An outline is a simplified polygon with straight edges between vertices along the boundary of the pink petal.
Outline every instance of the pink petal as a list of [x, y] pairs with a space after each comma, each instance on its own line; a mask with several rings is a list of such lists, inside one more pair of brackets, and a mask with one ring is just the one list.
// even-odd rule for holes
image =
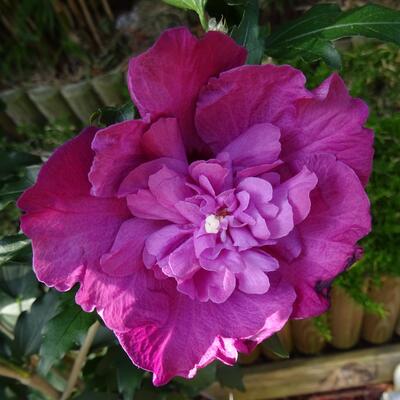
[[206, 161], [196, 161], [192, 163], [189, 167], [189, 172], [192, 177], [195, 181], [199, 182], [202, 187], [209, 192], [213, 194], [218, 194], [225, 190], [229, 189], [231, 186], [231, 177], [230, 173], [231, 171], [223, 166], [219, 162], [212, 160]]
[[304, 165], [318, 176], [318, 184], [311, 194], [311, 210], [309, 215], [297, 228], [302, 245], [302, 251], [299, 257], [287, 264], [282, 263], [280, 270], [288, 281], [292, 283], [298, 296], [295, 305], [293, 317], [298, 318], [306, 318], [320, 314], [326, 310], [328, 306], [327, 292], [322, 288], [346, 268], [348, 261], [353, 255], [357, 241], [370, 232], [371, 222], [369, 201], [360, 181], [352, 169], [345, 164], [336, 160], [334, 156], [320, 154], [309, 158], [297, 163], [298, 171]]
[[177, 117], [183, 136], [183, 140], [187, 148], [192, 149], [202, 142], [197, 136], [193, 123], [195, 104], [199, 92], [202, 87], [212, 76], [216, 76], [223, 71], [244, 64], [247, 55], [245, 49], [235, 44], [233, 40], [228, 36], [218, 32], [209, 32], [200, 40], [196, 39], [187, 28], [178, 28], [165, 31], [152, 48], [139, 56], [132, 58], [129, 65], [128, 84], [132, 99], [137, 106], [143, 118], [149, 117], [153, 120], [161, 116]]
[[143, 252], [145, 241], [149, 235], [162, 228], [165, 224], [158, 221], [145, 220], [138, 218], [134, 218], [126, 221], [122, 224], [112, 247], [110, 251], [102, 256], [100, 260], [101, 267], [105, 273], [113, 276], [120, 277], [126, 276], [135, 273], [138, 269], [143, 267]]
[[187, 197], [191, 197], [195, 194], [186, 184], [186, 178], [172, 170], [168, 169], [165, 165], [159, 171], [149, 177], [148, 185], [150, 190], [160, 204], [166, 208], [176, 210], [175, 206], [177, 202], [184, 201]]
[[309, 213], [311, 207], [310, 194], [317, 184], [318, 180], [317, 176], [304, 166], [300, 172], [274, 189], [276, 193], [287, 197], [291, 206], [293, 213], [294, 224], [298, 224], [306, 218]]
[[87, 264], [97, 261], [111, 246], [120, 226], [129, 216], [125, 202], [115, 199], [104, 199], [92, 197], [90, 193], [90, 184], [87, 177], [94, 155], [90, 147], [91, 143], [96, 132], [96, 128], [87, 128], [78, 136], [57, 149], [40, 171], [36, 184], [25, 192], [18, 201], [18, 206], [26, 213], [21, 219], [21, 229], [32, 240], [33, 250], [33, 263], [35, 272], [39, 280], [50, 286], [62, 291], [69, 290], [74, 284], [82, 279]]
[[243, 272], [236, 274], [238, 281], [238, 287], [242, 292], [250, 294], [262, 294], [267, 292], [270, 286], [268, 277], [260, 268], [255, 268], [251, 270], [252, 271], [247, 270]]
[[294, 226], [294, 219], [293, 210], [290, 204], [286, 193], [283, 193], [278, 191], [274, 191], [272, 203], [279, 208], [279, 212], [275, 215], [277, 209], [273, 208], [269, 208], [265, 210], [272, 213], [275, 216], [269, 218], [267, 213], [262, 213], [266, 218], [267, 226], [271, 234], [269, 239], [276, 239], [281, 238], [289, 234], [293, 230]]
[[[155, 385], [163, 385], [175, 376], [181, 376], [187, 378], [194, 376], [198, 368], [203, 367], [215, 359], [232, 364], [238, 355], [235, 346], [243, 348], [242, 340], [249, 338], [259, 342], [281, 329], [289, 317], [294, 299], [294, 293], [291, 287], [280, 281], [271, 281], [271, 287], [267, 293], [260, 295], [248, 295], [238, 291], [234, 292], [227, 302], [220, 304], [209, 302], [192, 301], [188, 296], [178, 294], [173, 286], [169, 290], [170, 297], [159, 311], [158, 315], [168, 316], [168, 320], [164, 322], [152, 322], [156, 319], [149, 314], [149, 323], [143, 323], [143, 318], [148, 315], [147, 309], [145, 313], [137, 306], [133, 312], [140, 320], [132, 329], [116, 333], [123, 347], [135, 364], [154, 373], [153, 381]], [[152, 296], [156, 298], [160, 295], [155, 291]]]
[[[166, 257], [177, 248], [187, 240], [188, 240], [192, 233], [192, 231], [188, 229], [184, 229], [176, 225], [172, 224], [168, 225], [149, 236], [146, 241], [145, 245], [147, 253], [155, 258], [155, 260], [161, 260]], [[147, 265], [147, 267], [151, 267], [151, 265]]]
[[168, 265], [173, 277], [180, 279], [186, 279], [190, 277], [200, 268], [197, 261], [195, 256], [194, 249], [193, 238], [190, 238], [180, 246], [176, 249], [168, 256]]
[[161, 118], [153, 123], [148, 130], [144, 133], [141, 144], [144, 151], [150, 158], [156, 158], [167, 157], [187, 162], [185, 151], [181, 135], [177, 121], [175, 118]]
[[92, 147], [95, 152], [94, 160], [89, 175], [89, 179], [92, 184], [92, 195], [102, 197], [109, 197], [115, 195], [121, 182], [130, 171], [134, 167], [140, 164], [144, 159], [144, 154], [140, 144], [141, 138], [146, 126], [141, 120], [135, 120], [133, 121], [125, 121], [105, 128], [98, 131], [92, 143]]
[[148, 190], [143, 189], [139, 189], [136, 193], [128, 195], [126, 199], [127, 199], [128, 208], [134, 216], [141, 218], [157, 220], [165, 220], [173, 222], [177, 224], [185, 224], [186, 220], [176, 209], [168, 207], [163, 206], [153, 194]]
[[166, 167], [180, 174], [185, 174], [187, 171], [187, 165], [185, 162], [171, 158], [162, 157], [164, 158], [161, 158], [146, 162], [138, 166], [132, 170], [122, 182], [119, 188], [118, 193], [118, 197], [123, 197], [135, 192], [140, 188], [148, 188], [148, 183], [149, 177], [164, 167]]
[[368, 116], [368, 107], [362, 100], [352, 98], [349, 94], [345, 84], [337, 74], [334, 74], [313, 91], [313, 98], [299, 100], [296, 104], [297, 112], [295, 121], [285, 124], [279, 125], [282, 129], [282, 158], [287, 161], [317, 153], [325, 152], [332, 154], [355, 170], [361, 181], [365, 185], [371, 172], [373, 151], [373, 131], [363, 128]]
[[192, 299], [196, 301], [205, 302], [224, 303], [232, 294], [236, 286], [236, 281], [235, 274], [226, 269], [219, 271], [207, 271], [203, 269], [199, 269], [191, 279], [178, 283], [177, 290], [187, 295]]
[[254, 124], [245, 132], [239, 136], [226, 146], [222, 151], [229, 154], [234, 166], [243, 168], [259, 166], [265, 164], [270, 164], [274, 163], [278, 160], [281, 149], [279, 140], [280, 138], [280, 129], [268, 123]]
[[243, 190], [249, 194], [252, 202], [257, 206], [261, 208], [271, 200], [273, 195], [273, 190], [271, 184], [264, 179], [252, 177], [249, 177], [242, 180], [237, 187], [239, 190]]
[[310, 96], [309, 92], [304, 88], [305, 78], [301, 72], [289, 66], [261, 65], [263, 66], [243, 66], [223, 73], [217, 78], [211, 79], [200, 95], [197, 106], [195, 119], [198, 134], [215, 152], [219, 152], [236, 138], [245, 132], [255, 124], [270, 123], [280, 128], [281, 120], [289, 121], [293, 119], [295, 111], [294, 103], [297, 99]]

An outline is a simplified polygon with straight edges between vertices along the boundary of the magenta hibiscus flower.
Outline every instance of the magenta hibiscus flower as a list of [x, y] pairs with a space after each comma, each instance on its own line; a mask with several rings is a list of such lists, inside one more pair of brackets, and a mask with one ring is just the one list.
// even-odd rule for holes
[[363, 127], [368, 115], [368, 108], [361, 100], [351, 98], [340, 78], [334, 74], [314, 91], [307, 91], [303, 74], [290, 66], [244, 65], [246, 51], [224, 34], [210, 31], [199, 41], [183, 28], [166, 31], [149, 51], [131, 60], [128, 75], [130, 93], [142, 116], [141, 120], [125, 121], [103, 129], [89, 128], [57, 150], [43, 167], [35, 185], [23, 194], [18, 203], [25, 214], [22, 218], [22, 231], [32, 239], [35, 271], [39, 280], [63, 292], [80, 283], [76, 300], [86, 312], [96, 309], [136, 365], [153, 372], [155, 385], [164, 384], [174, 376], [193, 377], [198, 369], [217, 359], [230, 364], [236, 361], [238, 351], [249, 351], [258, 343], [281, 329], [289, 318], [307, 318], [324, 312], [328, 308], [327, 288], [334, 277], [343, 271], [355, 252], [357, 241], [370, 231], [369, 202], [364, 189], [371, 171], [373, 133]]

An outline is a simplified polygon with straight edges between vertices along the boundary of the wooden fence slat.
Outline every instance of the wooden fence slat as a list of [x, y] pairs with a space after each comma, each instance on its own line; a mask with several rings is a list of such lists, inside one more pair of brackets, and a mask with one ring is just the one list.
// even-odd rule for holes
[[320, 353], [324, 348], [326, 343], [323, 337], [316, 327], [313, 319], [307, 319], [303, 320], [295, 320], [291, 321], [291, 328], [294, 344], [296, 349], [303, 354], [312, 355]]
[[244, 376], [245, 392], [222, 388], [217, 384], [213, 384], [205, 393], [212, 398], [218, 400], [228, 400], [231, 392], [235, 400], [266, 400], [296, 395], [326, 392], [330, 391], [392, 381], [394, 369], [400, 362], [400, 343], [361, 350], [356, 350], [318, 357], [302, 359], [296, 359], [245, 368]]
[[348, 349], [355, 346], [358, 342], [360, 338], [362, 322], [364, 313], [363, 308], [360, 304], [356, 303], [344, 289], [338, 286], [333, 286], [331, 293], [331, 307], [328, 315], [332, 338], [331, 344], [336, 348], [341, 349]]
[[378, 287], [372, 286], [369, 293], [371, 298], [376, 302], [383, 304], [386, 312], [386, 316], [382, 318], [374, 314], [366, 313], [364, 317], [362, 329], [362, 337], [367, 341], [374, 344], [381, 344], [389, 341], [393, 335], [395, 327], [400, 311], [400, 277], [390, 277], [382, 277], [382, 286]]
[[72, 123], [78, 123], [78, 120], [68, 105], [65, 100], [61, 95], [58, 88], [54, 86], [43, 86], [45, 85], [33, 88], [28, 91], [28, 96], [47, 119], [50, 122], [64, 121], [68, 121]]
[[93, 90], [91, 84], [87, 81], [82, 81], [80, 82], [66, 85], [62, 87], [61, 92], [64, 98], [67, 102], [76, 115], [84, 124], [88, 124], [91, 115], [101, 107], [104, 106], [100, 100]]

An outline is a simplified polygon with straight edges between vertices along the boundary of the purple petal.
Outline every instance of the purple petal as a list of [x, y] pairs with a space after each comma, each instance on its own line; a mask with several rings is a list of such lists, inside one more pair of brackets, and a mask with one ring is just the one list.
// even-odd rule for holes
[[253, 66], [246, 65], [223, 73], [217, 78], [211, 79], [200, 95], [197, 106], [195, 120], [198, 134], [215, 152], [219, 152], [236, 138], [256, 124], [270, 123], [280, 128], [281, 121], [289, 121], [293, 120], [295, 112], [294, 102], [299, 98], [310, 97], [310, 93], [304, 88], [305, 78], [301, 72], [289, 66], [279, 66], [271, 65]]
[[140, 164], [146, 158], [140, 144], [142, 134], [146, 128], [146, 124], [138, 120], [133, 121], [126, 121], [112, 125], [97, 132], [92, 144], [92, 148], [95, 152], [95, 156], [93, 162], [89, 175], [89, 179], [92, 184], [91, 194], [95, 196], [104, 197], [114, 196], [118, 189], [119, 185], [132, 168]]
[[242, 168], [259, 166], [265, 164], [273, 164], [278, 160], [281, 149], [279, 140], [280, 138], [280, 129], [268, 123], [254, 124], [246, 131], [231, 142], [220, 152], [224, 153], [224, 152], [228, 153], [234, 166], [238, 168]]
[[18, 201], [18, 205], [26, 214], [21, 217], [21, 229], [32, 240], [34, 269], [38, 279], [47, 285], [62, 291], [69, 290], [74, 284], [82, 279], [87, 264], [95, 262], [110, 248], [121, 225], [129, 216], [125, 202], [115, 199], [107, 199], [97, 198], [90, 195], [90, 184], [87, 177], [94, 155], [90, 147], [91, 143], [96, 132], [96, 128], [87, 128], [78, 136], [57, 149], [40, 171], [36, 184], [26, 191]]
[[318, 315], [325, 311], [329, 305], [326, 291], [321, 288], [345, 269], [349, 260], [353, 255], [357, 241], [370, 232], [371, 222], [368, 198], [359, 179], [352, 169], [345, 164], [336, 160], [334, 156], [320, 154], [296, 163], [299, 171], [304, 165], [318, 176], [318, 184], [311, 194], [311, 208], [309, 216], [297, 227], [302, 245], [302, 251], [299, 257], [295, 259], [289, 264], [281, 264], [281, 269], [286, 280], [292, 283], [298, 296], [295, 305], [293, 317], [298, 318], [306, 318]]
[[138, 269], [143, 267], [143, 254], [144, 244], [147, 237], [164, 226], [164, 224], [157, 221], [146, 220], [135, 218], [123, 223], [119, 231], [112, 247], [110, 251], [101, 257], [100, 262], [102, 268], [104, 272], [112, 276], [121, 277], [135, 273]]
[[355, 170], [361, 181], [365, 185], [371, 172], [373, 151], [373, 131], [363, 128], [368, 116], [368, 107], [362, 100], [352, 98], [340, 77], [335, 73], [313, 92], [313, 98], [299, 100], [296, 104], [297, 111], [295, 121], [279, 125], [282, 130], [282, 160], [292, 160], [313, 154], [324, 152], [332, 154]]
[[200, 144], [201, 140], [197, 137], [193, 122], [196, 100], [200, 90], [212, 76], [216, 76], [223, 71], [244, 64], [247, 55], [245, 49], [239, 46], [228, 36], [218, 32], [209, 32], [200, 40], [196, 39], [187, 28], [178, 28], [165, 31], [160, 37], [153, 47], [137, 57], [132, 58], [129, 65], [128, 78], [128, 84], [131, 96], [143, 118], [149, 117], [153, 120], [161, 116], [177, 117], [183, 136], [183, 140], [187, 149], [193, 149]]
[[181, 135], [177, 121], [175, 118], [160, 118], [159, 120], [153, 123], [150, 127], [143, 135], [141, 144], [144, 152], [151, 158], [156, 158], [167, 157], [187, 162], [185, 151]]

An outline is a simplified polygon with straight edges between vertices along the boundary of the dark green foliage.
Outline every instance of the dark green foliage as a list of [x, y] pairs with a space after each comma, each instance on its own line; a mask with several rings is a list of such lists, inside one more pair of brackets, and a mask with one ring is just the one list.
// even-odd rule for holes
[[262, 347], [270, 351], [274, 354], [281, 358], [289, 358], [289, 355], [282, 344], [277, 334], [275, 334], [270, 337], [262, 343]]
[[119, 107], [105, 107], [98, 110], [91, 116], [91, 123], [97, 126], [102, 127], [108, 126], [112, 124], [121, 122], [123, 121], [135, 119], [138, 113], [135, 107], [131, 101]]
[[74, 301], [74, 296], [68, 294], [63, 296], [56, 311], [56, 315], [46, 323], [42, 331], [43, 336], [43, 341], [40, 347], [39, 355], [41, 358], [39, 366], [40, 372], [45, 375], [54, 363], [62, 359], [66, 352], [70, 350], [76, 345], [82, 342], [90, 326], [94, 323], [96, 318], [94, 314], [85, 313]]
[[21, 313], [15, 327], [15, 339], [13, 345], [13, 353], [16, 358], [22, 358], [38, 352], [43, 339], [42, 332], [45, 326], [54, 315], [57, 309], [59, 295], [56, 291], [51, 291], [44, 294], [34, 302], [30, 311]]
[[230, 388], [239, 390], [240, 391], [244, 391], [245, 389], [243, 382], [243, 373], [240, 367], [236, 365], [234, 366], [228, 366], [224, 364], [219, 364], [217, 369], [216, 376], [218, 381], [222, 386]]
[[267, 55], [283, 60], [293, 60], [297, 55], [308, 61], [317, 60], [321, 58], [330, 66], [334, 68], [341, 68], [340, 56], [332, 42], [345, 37], [363, 36], [400, 44], [400, 12], [377, 5], [370, 4], [344, 12], [335, 4], [319, 4], [310, 9], [305, 15], [275, 31], [266, 39], [265, 46]]
[[248, 52], [247, 63], [250, 64], [259, 64], [263, 55], [264, 49], [264, 39], [265, 35], [258, 23], [259, 17], [259, 7], [258, 0], [244, 0], [241, 1], [243, 9], [243, 16], [239, 25], [234, 27], [231, 32], [231, 37], [239, 44], [246, 48]]

